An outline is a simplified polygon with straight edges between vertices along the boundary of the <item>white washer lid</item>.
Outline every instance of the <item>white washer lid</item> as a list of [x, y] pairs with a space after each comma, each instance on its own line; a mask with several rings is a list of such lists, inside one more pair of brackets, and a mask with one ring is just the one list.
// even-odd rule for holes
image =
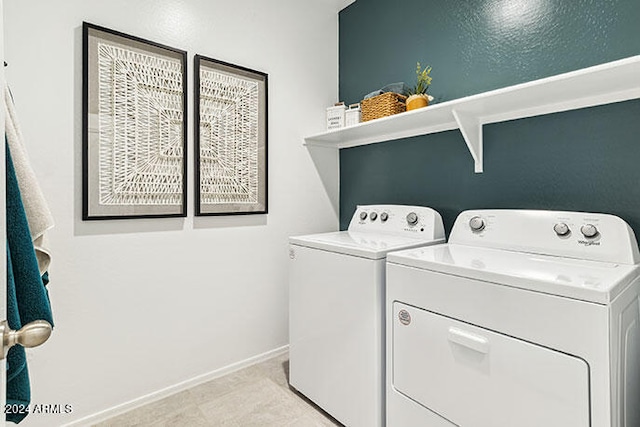
[[412, 249], [389, 254], [387, 262], [478, 280], [480, 286], [487, 282], [602, 304], [609, 304], [639, 273], [639, 265], [632, 265], [593, 261], [496, 249], [453, 244], [445, 244], [432, 247]]
[[445, 239], [428, 240], [410, 237], [379, 233], [343, 231], [325, 233], [290, 237], [289, 240], [291, 244], [302, 246], [371, 259], [384, 259], [388, 252], [428, 245], [443, 243]]

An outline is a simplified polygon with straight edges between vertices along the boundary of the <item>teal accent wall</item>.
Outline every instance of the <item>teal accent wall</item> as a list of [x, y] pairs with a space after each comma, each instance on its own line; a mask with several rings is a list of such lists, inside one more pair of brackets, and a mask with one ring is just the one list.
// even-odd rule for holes
[[[340, 150], [340, 222], [343, 229], [347, 227], [356, 205], [378, 203], [430, 205], [442, 214], [448, 233], [459, 212], [466, 209], [496, 208], [554, 209], [613, 213], [625, 219], [640, 238], [640, 99], [619, 103], [484, 126], [484, 173], [475, 175], [471, 156], [458, 130]], [[358, 102], [368, 92], [397, 81], [414, 82], [416, 61], [433, 66], [433, 82], [429, 92], [440, 102], [640, 54], [640, 0], [406, 0], [400, 1], [358, 0], [340, 13], [340, 99], [348, 103]]]

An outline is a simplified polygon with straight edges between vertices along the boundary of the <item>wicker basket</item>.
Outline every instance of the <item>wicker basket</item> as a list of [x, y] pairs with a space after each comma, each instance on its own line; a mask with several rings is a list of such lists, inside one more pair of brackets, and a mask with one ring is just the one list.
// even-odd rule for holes
[[361, 120], [364, 122], [375, 119], [396, 114], [406, 111], [406, 96], [392, 92], [388, 92], [375, 96], [361, 101]]

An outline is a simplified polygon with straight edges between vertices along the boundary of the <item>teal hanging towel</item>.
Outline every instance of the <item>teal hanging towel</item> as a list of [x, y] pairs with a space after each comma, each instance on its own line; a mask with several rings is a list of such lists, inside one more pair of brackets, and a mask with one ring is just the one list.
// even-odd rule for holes
[[[17, 330], [27, 323], [37, 320], [44, 320], [53, 325], [52, 313], [49, 298], [43, 277], [40, 273], [34, 248], [8, 144], [6, 144], [6, 191], [7, 269], [7, 320], [11, 329]], [[25, 349], [21, 345], [16, 345], [9, 350], [7, 358], [7, 374], [6, 393], [8, 405], [28, 405], [30, 401], [30, 382], [28, 373]], [[26, 417], [26, 413], [6, 414], [7, 421], [18, 423]], [[48, 282], [46, 272], [44, 276]]]

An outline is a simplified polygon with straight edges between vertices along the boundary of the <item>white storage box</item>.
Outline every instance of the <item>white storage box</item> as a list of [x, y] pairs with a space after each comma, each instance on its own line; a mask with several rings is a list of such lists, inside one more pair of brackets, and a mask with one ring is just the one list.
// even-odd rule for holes
[[327, 108], [327, 130], [337, 129], [344, 127], [345, 123], [345, 112], [347, 108], [344, 103], [340, 102], [333, 106]]
[[361, 108], [359, 103], [349, 105], [349, 108], [345, 112], [345, 126], [352, 126], [357, 124], [361, 122]]

